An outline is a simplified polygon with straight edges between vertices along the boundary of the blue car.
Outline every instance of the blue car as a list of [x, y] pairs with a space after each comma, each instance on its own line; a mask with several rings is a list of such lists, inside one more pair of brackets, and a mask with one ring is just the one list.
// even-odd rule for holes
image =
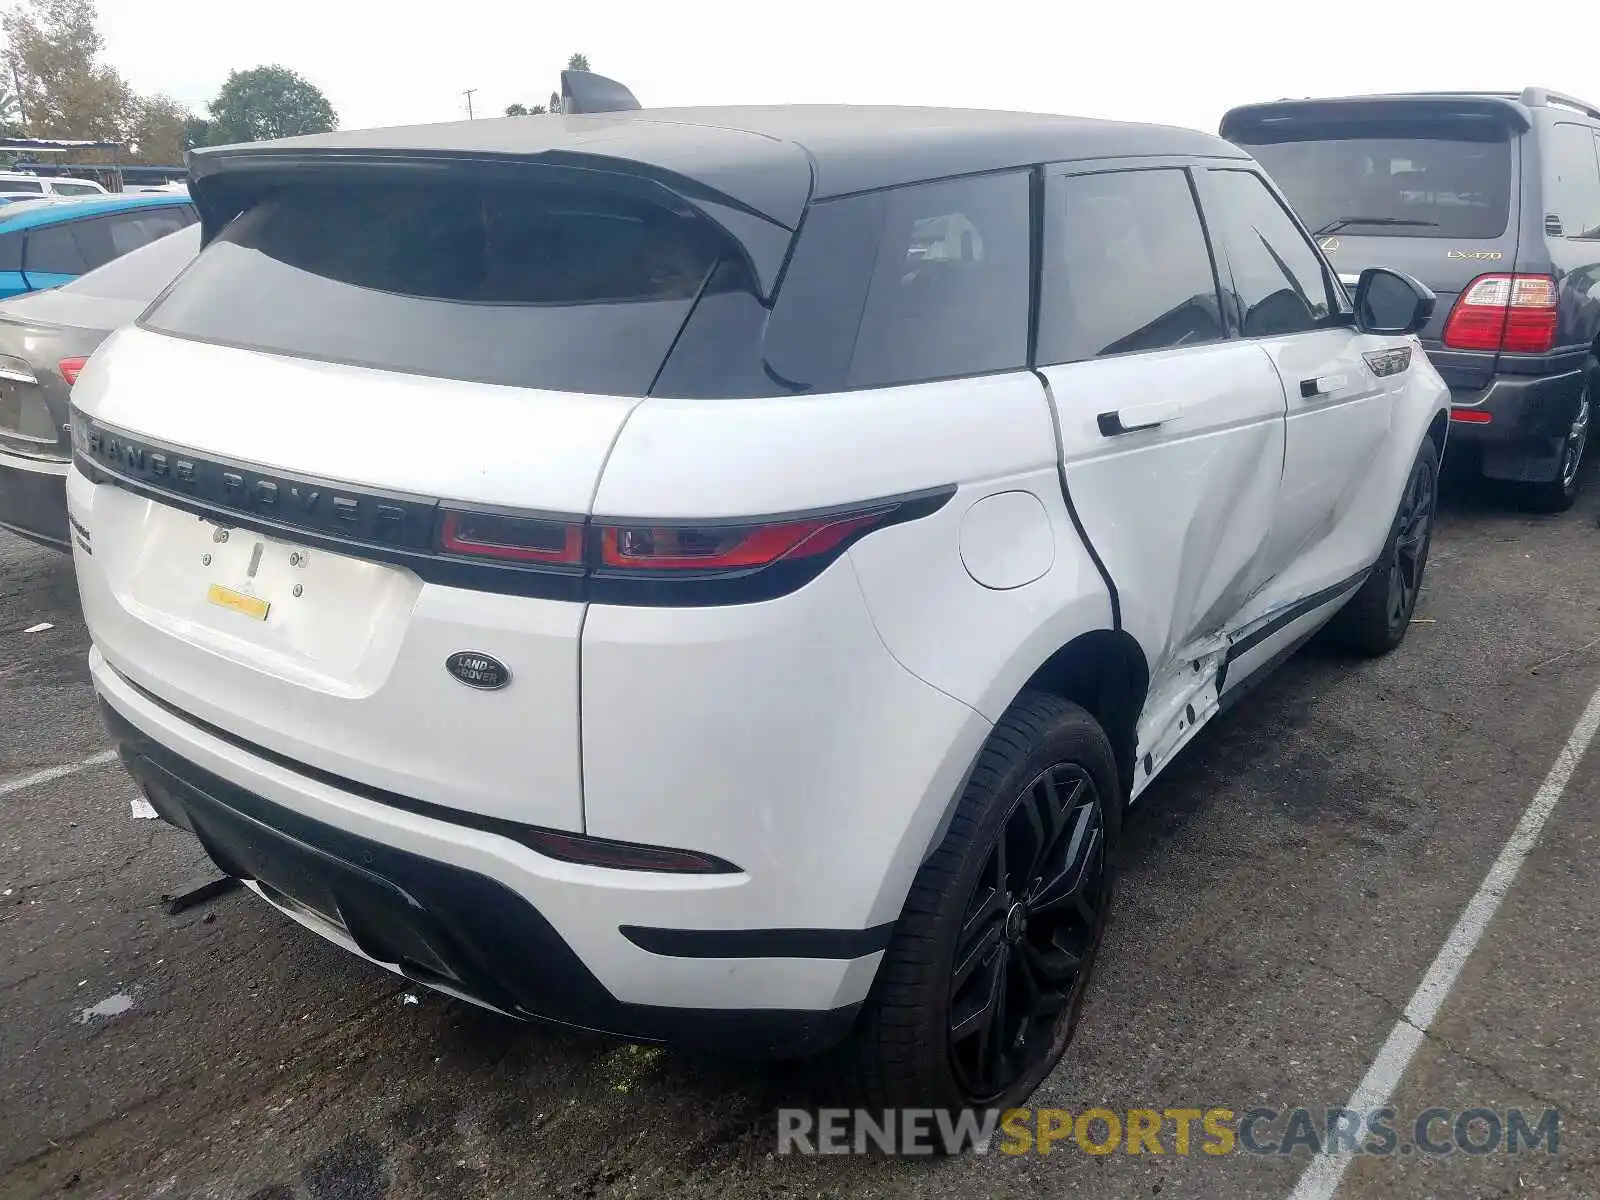
[[73, 280], [126, 253], [195, 222], [198, 216], [188, 196], [177, 194], [110, 194], [79, 199], [27, 201], [0, 206], [0, 298], [57, 287]]

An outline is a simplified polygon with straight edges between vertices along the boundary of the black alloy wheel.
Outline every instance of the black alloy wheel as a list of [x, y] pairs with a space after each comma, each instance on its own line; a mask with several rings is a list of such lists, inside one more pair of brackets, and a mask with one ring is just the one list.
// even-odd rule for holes
[[1394, 539], [1388, 589], [1388, 617], [1391, 628], [1399, 632], [1408, 624], [1415, 610], [1425, 568], [1437, 501], [1437, 474], [1430, 461], [1419, 459], [1415, 465], [1402, 499], [1397, 520], [1398, 532]]
[[977, 1105], [1005, 1095], [1057, 1043], [1060, 1022], [1076, 1008], [1110, 908], [1103, 809], [1092, 779], [1081, 766], [1063, 762], [1044, 770], [1023, 790], [991, 846], [968, 905], [957, 944], [950, 984], [948, 1031], [951, 1064], [961, 1089]]

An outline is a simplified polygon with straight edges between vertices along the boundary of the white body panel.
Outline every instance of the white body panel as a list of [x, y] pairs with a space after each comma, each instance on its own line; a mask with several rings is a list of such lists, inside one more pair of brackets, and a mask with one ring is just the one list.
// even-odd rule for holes
[[[171, 703], [277, 753], [368, 784], [472, 812], [562, 829], [581, 829], [583, 817], [577, 699], [581, 604], [426, 587], [411, 572], [241, 530], [239, 544], [215, 544], [211, 524], [115, 487], [93, 487], [76, 471], [69, 480], [69, 511], [96, 535], [95, 558], [79, 574], [86, 616], [106, 660]], [[456, 501], [560, 512], [586, 512], [611, 445], [635, 401], [478, 385], [295, 360], [164, 337], [129, 328], [107, 340], [73, 389], [76, 407], [113, 427], [253, 467]], [[466, 649], [515, 663], [520, 683], [501, 694], [472, 691], [443, 672], [444, 659]], [[214, 583], [270, 603], [273, 618], [262, 622], [207, 602]], [[248, 555], [262, 545], [261, 566], [250, 576]], [[107, 387], [107, 362], [115, 362], [116, 384]]]
[[608, 461], [592, 511], [599, 516], [702, 518], [780, 514], [914, 492], [946, 484], [991, 481], [1021, 470], [1054, 468], [1055, 454], [1048, 412], [1036, 377], [1027, 371], [975, 379], [813, 396], [713, 401], [652, 398], [634, 412]]
[[63, 180], [50, 176], [41, 176], [23, 173], [2, 173], [0, 177], [0, 193], [43, 195], [78, 196], [108, 194], [105, 188], [95, 181], [71, 178]]
[[[687, 928], [748, 925], [762, 917], [750, 909], [751, 878], [744, 874], [679, 876], [578, 866], [547, 858], [502, 837], [402, 811], [331, 787], [239, 750], [143, 699], [111, 672], [96, 650], [90, 658], [97, 691], [124, 717], [197, 765], [293, 811], [384, 844], [490, 876], [534, 904], [614, 996], [621, 1000], [700, 1008], [831, 1008], [859, 1000], [867, 991], [879, 954], [848, 960], [766, 958], [709, 960], [655, 955], [639, 949], [618, 932], [624, 923]], [[305, 922], [326, 936], [337, 936], [328, 924]]]
[[[127, 326], [106, 340], [80, 376], [72, 394], [76, 407], [107, 424], [204, 454], [314, 477], [440, 499], [559, 512], [586, 512], [611, 445], [637, 400], [561, 393], [448, 380], [284, 357], [172, 338]], [[103, 365], [115, 358], [116, 386], [107, 388]]]
[[[1143, 648], [1154, 682], [1200, 638], [1216, 633], [1279, 569], [1269, 554], [1284, 455], [1284, 396], [1270, 359], [1252, 342], [1231, 343], [1043, 368], [1058, 415], [1068, 491], [1085, 532], [1117, 586], [1123, 625]], [[1099, 426], [1100, 413], [1134, 412], [1151, 405], [1162, 405], [1164, 417], [1154, 428], [1107, 436]]]
[[[201, 565], [213, 528], [188, 515], [108, 486], [94, 487], [76, 470], [68, 476], [69, 509], [77, 523], [94, 531], [93, 557], [77, 547], [80, 596], [99, 651], [120, 673], [188, 713], [301, 763], [428, 802], [553, 828], [580, 829], [582, 817], [577, 711], [577, 641], [583, 606], [425, 586], [407, 571], [312, 550], [305, 571], [286, 567], [293, 544], [239, 531], [234, 535], [249, 546], [263, 541], [282, 571], [255, 590], [270, 598], [279, 620], [261, 623], [206, 601], [212, 570]], [[465, 647], [492, 654], [544, 685], [489, 694], [464, 687], [442, 670], [444, 659]], [[307, 594], [294, 599], [290, 579], [305, 575]]]
[[[1137, 731], [1137, 793], [1217, 710], [1216, 678], [1225, 656], [1227, 633], [1243, 607], [1281, 570], [1283, 560], [1272, 557], [1272, 538], [1283, 468], [1285, 400], [1278, 375], [1267, 355], [1255, 343], [1235, 342], [1044, 368], [1058, 418], [1066, 479], [1074, 510], [1117, 590], [1122, 626], [1139, 642], [1149, 669], [1149, 691]], [[1101, 424], [1116, 418], [1130, 432], [1107, 432]]]
[[[1047, 404], [1037, 376], [1020, 374], [808, 398], [706, 402], [649, 400], [638, 408], [618, 441], [595, 502], [598, 515], [711, 516], [788, 513], [959, 483], [957, 494], [933, 515], [877, 531], [798, 593], [765, 604], [664, 610], [591, 604], [583, 635], [583, 724], [587, 831], [594, 835], [700, 847], [745, 866], [756, 882], [733, 923], [860, 928], [892, 920], [992, 722], [1030, 672], [1067, 636], [1108, 615], [1104, 587], [1073, 534], [1061, 497]], [[1026, 585], [998, 591], [976, 583], [962, 561], [962, 518], [982, 497], [1033, 494], [1038, 518], [1019, 531], [1036, 561], [1041, 533], [1053, 540], [1047, 569]], [[968, 554], [1005, 558], [1007, 529], [968, 531]], [[839, 886], [815, 888], [823, 875]]]
[[[867, 928], [895, 920], [916, 869], [991, 726], [977, 712], [907, 673], [880, 641], [848, 560], [836, 563], [800, 592], [775, 601], [732, 608], [661, 609], [591, 606], [583, 637], [583, 720], [587, 831], [592, 835], [707, 850], [742, 866], [750, 878], [735, 904], [694, 924], [712, 928], [766, 927]], [[657, 916], [640, 923], [668, 924]]]
[[[1286, 556], [1281, 575], [1242, 615], [1244, 622], [1333, 587], [1373, 564], [1382, 549], [1420, 443], [1435, 419], [1448, 412], [1448, 388], [1414, 337], [1376, 337], [1337, 329], [1312, 336], [1323, 340], [1306, 350], [1293, 349], [1286, 339], [1269, 339], [1266, 345], [1284, 375], [1289, 404], [1282, 513], [1274, 546]], [[1361, 357], [1366, 352], [1410, 344], [1412, 352], [1407, 370], [1385, 379], [1376, 378]], [[1298, 389], [1303, 369], [1344, 377], [1349, 382], [1333, 394], [1302, 399]]]

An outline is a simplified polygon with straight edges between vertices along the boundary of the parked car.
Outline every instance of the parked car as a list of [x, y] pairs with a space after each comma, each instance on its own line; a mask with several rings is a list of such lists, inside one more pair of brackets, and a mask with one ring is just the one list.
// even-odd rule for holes
[[1519, 94], [1464, 93], [1395, 95], [1287, 101], [1236, 108], [1222, 120], [1222, 135], [1248, 149], [1269, 171], [1348, 279], [1375, 262], [1401, 267], [1435, 289], [1444, 302], [1423, 334], [1423, 344], [1452, 391], [1454, 443], [1472, 452], [1485, 476], [1517, 485], [1525, 502], [1538, 509], [1564, 511], [1578, 495], [1600, 362], [1600, 109], [1546, 89], [1530, 88]]
[[54, 176], [43, 177], [20, 172], [0, 172], [0, 193], [77, 197], [109, 194], [105, 188], [96, 181]]
[[101, 197], [0, 206], [0, 298], [57, 287], [87, 273], [128, 252], [196, 221], [194, 205], [187, 196], [118, 194]]
[[34, 541], [66, 551], [70, 549], [64, 484], [70, 462], [69, 391], [88, 357], [111, 330], [134, 320], [198, 252], [200, 229], [192, 224], [127, 254], [62, 287], [0, 300], [0, 526]]
[[633, 1037], [779, 1055], [838, 1049], [873, 1103], [949, 1107], [1020, 1102], [1061, 1057], [1103, 935], [1121, 815], [1202, 726], [1321, 626], [1363, 655], [1389, 652], [1405, 637], [1426, 562], [1449, 393], [1415, 342], [1435, 297], [1408, 277], [1372, 267], [1349, 296], [1275, 189], [1242, 150], [1197, 132], [1037, 115], [889, 108], [783, 107], [632, 112], [351, 132], [192, 152], [206, 246], [172, 288], [96, 353], [74, 388], [69, 502], [94, 681], [124, 758], [161, 816], [195, 832], [217, 864], [304, 926], [409, 978], [499, 1010]]

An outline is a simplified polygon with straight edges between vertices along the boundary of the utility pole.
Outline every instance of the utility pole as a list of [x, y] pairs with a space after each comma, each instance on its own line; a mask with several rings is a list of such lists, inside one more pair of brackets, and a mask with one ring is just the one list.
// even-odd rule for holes
[[474, 119], [472, 100], [473, 95], [479, 89], [474, 88], [470, 89], [465, 89], [464, 94], [466, 98], [468, 111], [469, 119]]

